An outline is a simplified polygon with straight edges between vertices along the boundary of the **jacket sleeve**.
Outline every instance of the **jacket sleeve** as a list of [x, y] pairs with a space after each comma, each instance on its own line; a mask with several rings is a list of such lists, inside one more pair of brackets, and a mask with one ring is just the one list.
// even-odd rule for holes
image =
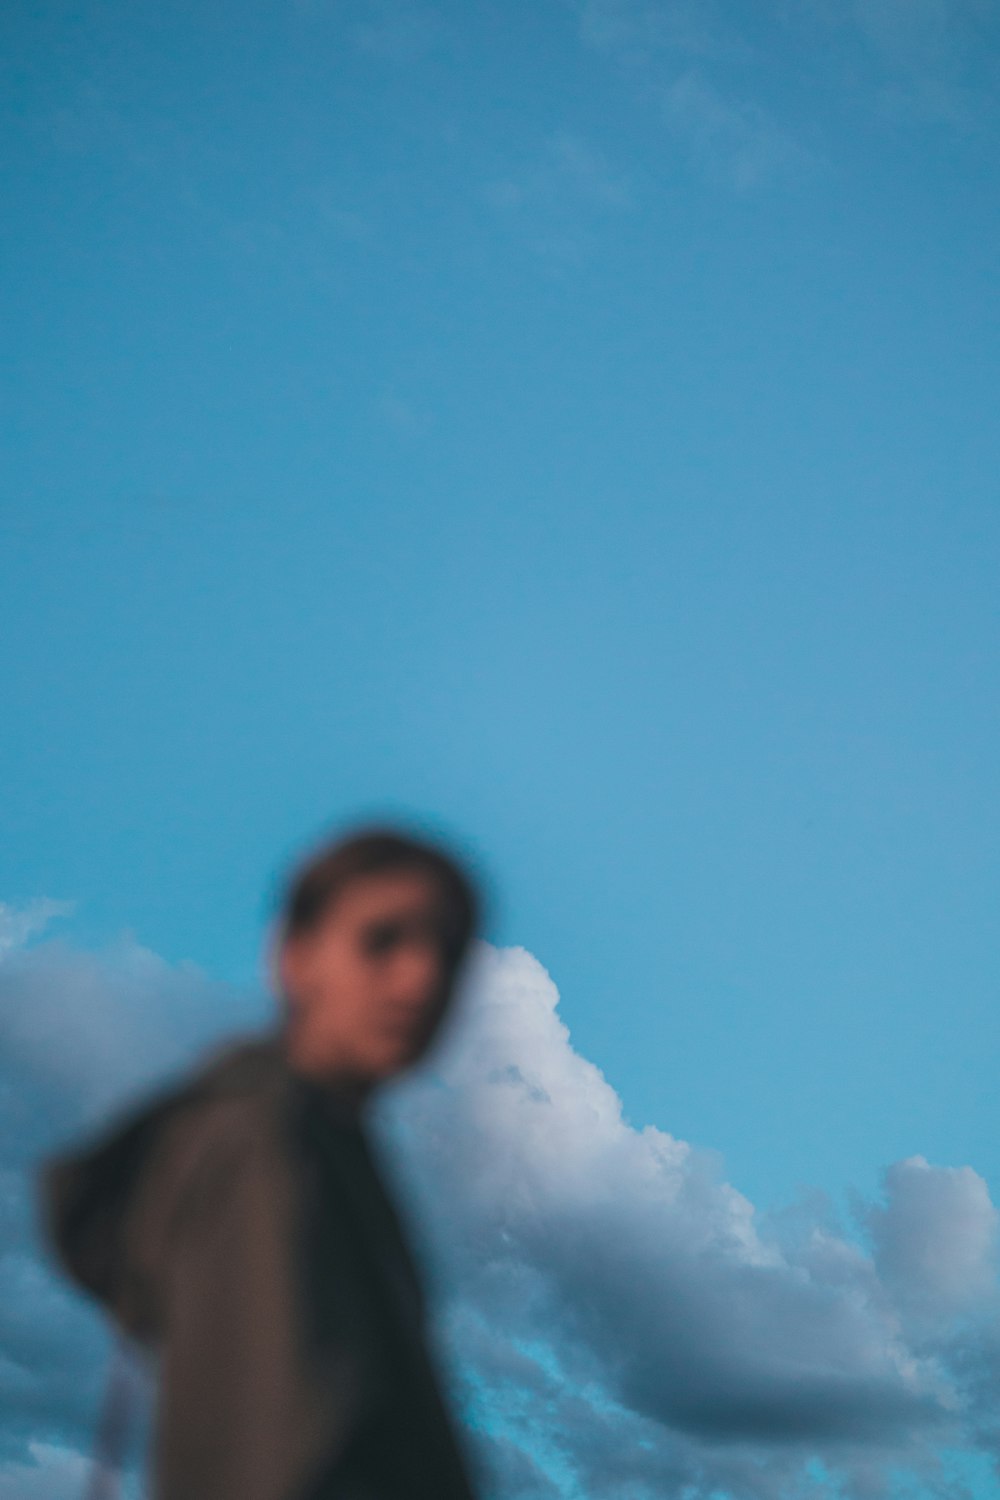
[[295, 1259], [296, 1207], [293, 1166], [265, 1133], [221, 1117], [186, 1132], [165, 1149], [149, 1177], [131, 1230], [133, 1259], [159, 1291], [160, 1390], [154, 1446], [155, 1500], [296, 1500], [314, 1476], [348, 1442], [361, 1406], [359, 1374], [343, 1350], [319, 1370], [306, 1359]]

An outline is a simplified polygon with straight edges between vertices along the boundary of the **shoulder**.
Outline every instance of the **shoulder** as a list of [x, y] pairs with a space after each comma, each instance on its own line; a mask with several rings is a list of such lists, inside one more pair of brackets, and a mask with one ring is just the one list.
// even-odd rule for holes
[[43, 1232], [67, 1274], [82, 1288], [111, 1309], [130, 1299], [129, 1287], [162, 1267], [174, 1226], [189, 1206], [224, 1204], [249, 1180], [272, 1183], [281, 1177], [284, 1068], [275, 1039], [257, 1036], [231, 1044], [207, 1057], [193, 1074], [143, 1100], [91, 1137], [41, 1164], [38, 1187]]
[[162, 1218], [172, 1219], [191, 1206], [209, 1207], [250, 1173], [277, 1175], [290, 1158], [288, 1135], [288, 1076], [276, 1044], [272, 1039], [254, 1039], [226, 1047], [208, 1058], [177, 1098], [150, 1151], [143, 1174], [143, 1199], [157, 1203]]
[[192, 1277], [218, 1289], [246, 1278], [248, 1264], [276, 1265], [288, 1240], [296, 1203], [296, 1165], [285, 1127], [281, 1076], [255, 1048], [230, 1049], [207, 1063], [177, 1098], [147, 1155], [123, 1229], [123, 1259], [127, 1282], [142, 1313], [131, 1321], [143, 1321], [156, 1331], [177, 1294], [177, 1288]]

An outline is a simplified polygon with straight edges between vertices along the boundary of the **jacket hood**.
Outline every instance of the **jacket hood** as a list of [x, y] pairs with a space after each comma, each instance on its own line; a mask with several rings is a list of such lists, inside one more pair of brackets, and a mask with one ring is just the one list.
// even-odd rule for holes
[[147, 1164], [165, 1129], [182, 1112], [230, 1095], [256, 1091], [279, 1080], [284, 1070], [279, 1046], [275, 1037], [248, 1039], [211, 1054], [195, 1075], [161, 1092], [129, 1111], [88, 1141], [47, 1158], [40, 1166], [38, 1181], [39, 1203], [43, 1235], [71, 1280], [110, 1310], [116, 1305], [125, 1275], [125, 1224]]

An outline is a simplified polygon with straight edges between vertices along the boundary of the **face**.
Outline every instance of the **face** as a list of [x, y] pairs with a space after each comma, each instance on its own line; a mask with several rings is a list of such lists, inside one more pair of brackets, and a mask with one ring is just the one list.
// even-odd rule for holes
[[441, 892], [432, 875], [423, 872], [401, 871], [356, 878], [339, 893], [314, 929], [283, 941], [277, 956], [278, 976], [286, 1008], [285, 1045], [290, 1065], [299, 1073], [320, 1080], [347, 1079], [365, 1085], [377, 1083], [415, 1062], [427, 1049], [447, 1010], [454, 974], [446, 952]]

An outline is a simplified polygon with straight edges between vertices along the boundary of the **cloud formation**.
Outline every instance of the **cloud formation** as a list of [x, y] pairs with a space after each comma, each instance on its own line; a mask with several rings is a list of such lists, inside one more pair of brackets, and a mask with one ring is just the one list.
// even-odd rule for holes
[[[994, 8], [985, 0], [855, 0], [841, 8], [845, 25], [855, 28], [881, 69], [876, 95], [883, 110], [897, 118], [967, 126], [972, 124], [985, 97], [979, 72], [983, 54], [990, 54], [985, 33]], [[993, 80], [987, 77], [985, 83], [988, 90]]]
[[575, 133], [561, 129], [548, 136], [535, 158], [520, 165], [514, 172], [486, 184], [484, 198], [501, 223], [543, 257], [556, 264], [581, 260], [593, 247], [597, 225], [634, 207], [631, 184], [615, 169], [604, 153]]
[[584, 45], [604, 54], [631, 79], [639, 97], [654, 108], [679, 146], [706, 175], [742, 193], [802, 169], [810, 160], [810, 153], [772, 113], [761, 94], [759, 78], [754, 77], [754, 53], [728, 18], [715, 5], [657, 0], [584, 0], [578, 5], [580, 38]]
[[433, 48], [440, 35], [440, 19], [432, 9], [416, 4], [411, 0], [364, 0], [364, 4], [354, 7], [356, 17], [353, 28], [353, 38], [357, 49], [381, 61], [399, 64], [408, 64], [417, 61]]
[[[3, 908], [0, 931], [8, 940], [0, 959], [0, 1500], [75, 1500], [81, 1492], [111, 1345], [99, 1316], [54, 1273], [38, 1239], [33, 1174], [37, 1158], [81, 1128], [177, 1070], [223, 1030], [259, 1019], [258, 1001], [205, 978], [193, 965], [172, 966], [128, 937], [103, 954], [84, 952], [60, 940], [24, 947], [51, 919], [68, 913], [68, 904], [40, 900], [23, 909]], [[142, 1423], [134, 1433], [134, 1457], [141, 1451]]]
[[[892, 1473], [918, 1474], [925, 1494], [957, 1495], [937, 1457], [943, 1446], [1000, 1450], [995, 1398], [1000, 1362], [996, 1268], [997, 1216], [984, 1181], [969, 1168], [937, 1168], [916, 1156], [888, 1168], [880, 1202], [859, 1206], [859, 1238], [846, 1234], [819, 1211], [767, 1218], [725, 1180], [718, 1158], [654, 1128], [634, 1129], [600, 1070], [573, 1049], [550, 977], [528, 952], [482, 946], [468, 978], [467, 1003], [431, 1064], [386, 1097], [377, 1123], [399, 1151], [396, 1167], [437, 1275], [443, 1344], [491, 1493], [506, 1500], [567, 1500], [578, 1495], [813, 1500], [845, 1488], [853, 1500], [892, 1494]], [[89, 1116], [180, 1066], [220, 1033], [259, 1022], [261, 1003], [125, 941], [99, 956], [55, 942], [8, 954], [0, 964], [0, 1099], [4, 1113], [0, 1234], [0, 1494], [62, 1500], [78, 1490], [80, 1454], [88, 1447], [106, 1341], [95, 1316], [53, 1277], [38, 1252], [27, 1172], [38, 1152]]]
[[469, 1386], [472, 1405], [491, 1426], [500, 1412], [504, 1471], [510, 1473], [512, 1445], [554, 1484], [571, 1475], [579, 1493], [710, 1494], [719, 1490], [768, 1498], [809, 1492], [809, 1465], [819, 1459], [856, 1492], [895, 1465], [917, 1469], [932, 1487], [938, 1445], [970, 1441], [975, 1420], [963, 1399], [955, 1352], [971, 1322], [988, 1342], [997, 1317], [996, 1216], [985, 1182], [971, 1169], [938, 1169], [915, 1157], [887, 1170], [882, 1201], [861, 1214], [874, 1253], [820, 1219], [782, 1231], [721, 1177], [717, 1159], [652, 1127], [637, 1131], [623, 1118], [620, 1101], [597, 1069], [574, 1050], [558, 1014], [558, 992], [543, 968], [524, 950], [483, 950], [471, 984], [470, 1004], [430, 1074], [403, 1087], [393, 1103], [391, 1126], [405, 1140], [411, 1181], [442, 1266], [453, 1355]]
[[732, 9], [701, 0], [570, 0], [578, 19], [578, 35], [584, 47], [602, 54], [631, 81], [637, 99], [656, 110], [681, 150], [706, 176], [741, 193], [797, 177], [823, 163], [836, 141], [816, 145], [814, 119], [807, 125], [785, 89], [775, 88], [769, 65], [775, 55], [800, 52], [815, 88], [828, 90], [832, 100], [882, 120], [976, 129], [995, 116], [994, 54], [996, 10], [987, 0], [783, 0], [755, 10], [751, 23]]
[[6, 953], [24, 946], [31, 938], [44, 931], [53, 920], [70, 914], [73, 909], [72, 903], [41, 898], [18, 908], [0, 901], [0, 958]]

